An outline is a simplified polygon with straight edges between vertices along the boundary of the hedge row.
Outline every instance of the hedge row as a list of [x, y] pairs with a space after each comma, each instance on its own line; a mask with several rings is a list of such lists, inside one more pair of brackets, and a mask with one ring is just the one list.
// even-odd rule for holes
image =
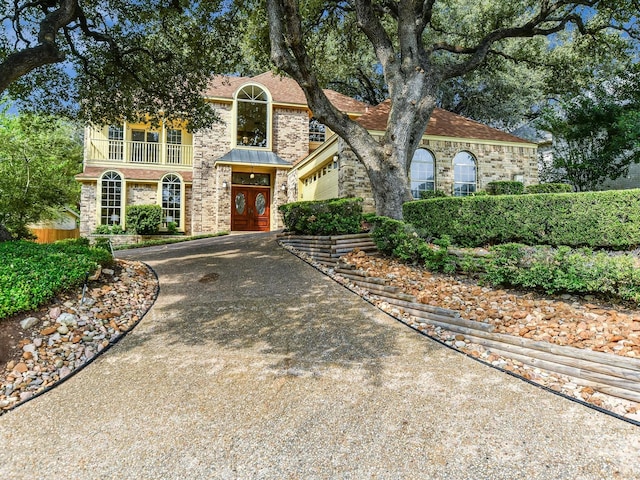
[[287, 230], [293, 233], [308, 235], [335, 235], [360, 233], [362, 229], [362, 206], [363, 200], [359, 198], [346, 198], [342, 199], [335, 199], [315, 201], [304, 201], [291, 203], [279, 206], [279, 210], [282, 214], [284, 223]]
[[457, 270], [480, 275], [481, 281], [496, 286], [511, 286], [544, 291], [549, 294], [562, 293], [611, 295], [627, 300], [640, 301], [640, 270], [633, 255], [609, 255], [604, 252], [596, 253], [589, 249], [572, 249], [568, 247], [529, 246], [511, 243], [491, 247], [488, 256], [476, 257], [471, 254], [459, 258], [447, 252], [448, 238], [443, 238], [430, 244], [420, 237], [412, 226], [403, 222], [383, 217], [370, 218], [373, 227], [372, 237], [381, 252], [394, 257], [406, 263], [424, 265], [428, 270], [452, 273]]
[[565, 194], [544, 194], [440, 198], [410, 202], [404, 204], [404, 219], [414, 225], [424, 236], [433, 237], [449, 236], [456, 245], [471, 247], [514, 242], [531, 245], [542, 244], [557, 246], [562, 245], [577, 247], [585, 246], [618, 249], [628, 249], [640, 245], [640, 190], [592, 192]]
[[41, 245], [26, 241], [13, 241], [0, 243], [0, 303], [0, 319], [16, 313], [35, 309], [61, 291], [82, 283], [88, 273], [93, 273], [99, 265], [106, 265], [112, 262], [111, 254], [104, 249], [89, 247], [86, 239], [68, 240], [46, 245]]

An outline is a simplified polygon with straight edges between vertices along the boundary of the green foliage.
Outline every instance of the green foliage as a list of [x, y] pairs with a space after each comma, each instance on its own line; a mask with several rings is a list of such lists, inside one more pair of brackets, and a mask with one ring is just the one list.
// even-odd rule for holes
[[487, 184], [486, 190], [489, 195], [519, 195], [524, 194], [524, 183], [517, 181], [494, 181]]
[[93, 273], [99, 265], [109, 265], [112, 261], [111, 255], [104, 250], [88, 247], [84, 239], [61, 241], [53, 244], [41, 245], [24, 241], [17, 241], [0, 243], [0, 300], [0, 319], [19, 312], [34, 309], [50, 299], [59, 292], [82, 283], [87, 273]]
[[434, 240], [432, 246], [419, 236], [414, 227], [407, 223], [386, 217], [377, 217], [371, 221], [374, 226], [371, 235], [379, 251], [387, 255], [392, 256], [406, 263], [420, 264], [432, 271], [442, 271], [449, 274], [456, 270], [455, 258], [448, 253], [450, 242], [449, 238], [445, 236], [438, 240]]
[[506, 244], [491, 248], [492, 257], [486, 264], [483, 280], [495, 285], [506, 285], [541, 290], [549, 294], [564, 292], [585, 294], [586, 293], [612, 295], [628, 300], [640, 301], [640, 271], [635, 258], [631, 255], [611, 256], [604, 252], [596, 253], [589, 249], [573, 250], [565, 245], [557, 248], [547, 247], [529, 247], [518, 244]]
[[170, 234], [177, 234], [178, 232], [178, 230], [176, 222], [168, 222], [167, 225], [167, 232]]
[[546, 194], [474, 197], [452, 197], [405, 203], [404, 208], [404, 218], [427, 236], [449, 235], [455, 245], [473, 247], [511, 242], [517, 242], [533, 245], [539, 244], [597, 247], [617, 249], [627, 249], [640, 245], [640, 190], [592, 192], [565, 194]]
[[552, 110], [547, 111], [540, 124], [541, 128], [552, 133], [554, 137], [553, 152], [553, 164], [551, 169], [543, 172], [543, 177], [571, 183], [577, 191], [595, 190], [605, 179], [615, 179], [627, 174], [629, 165], [640, 160], [640, 65], [623, 65], [615, 77], [594, 82], [594, 86], [578, 95], [573, 95], [562, 101]]
[[108, 225], [104, 224], [102, 225], [98, 225], [95, 230], [94, 234], [113, 235], [121, 235], [125, 233], [125, 231], [120, 224]]
[[283, 220], [287, 230], [298, 234], [315, 235], [335, 235], [360, 233], [362, 229], [362, 198], [345, 198], [327, 200], [298, 202], [281, 205], [279, 209], [283, 216]]
[[67, 204], [75, 204], [79, 199], [79, 185], [73, 176], [81, 171], [82, 143], [74, 126], [63, 120], [47, 116], [30, 115], [10, 116], [4, 112], [4, 107], [0, 106], [0, 225], [4, 225], [13, 238], [31, 238], [27, 225], [52, 218]]
[[159, 205], [131, 205], [126, 207], [126, 221], [127, 227], [134, 231], [136, 234], [145, 235], [150, 235], [157, 234], [159, 231], [162, 219], [162, 207]]
[[566, 183], [541, 183], [543, 184], [529, 185], [526, 188], [526, 193], [532, 194], [543, 193], [569, 193], [573, 192], [573, 187]]
[[439, 190], [422, 190], [424, 191], [420, 191], [420, 199], [424, 200], [433, 198], [437, 198], [446, 197], [446, 195], [443, 191]]

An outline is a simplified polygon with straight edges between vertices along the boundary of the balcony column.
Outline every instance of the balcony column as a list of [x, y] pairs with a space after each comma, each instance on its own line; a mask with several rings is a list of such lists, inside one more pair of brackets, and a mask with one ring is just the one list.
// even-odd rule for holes
[[128, 128], [126, 120], [123, 123], [123, 162], [125, 163], [129, 163], [130, 161], [130, 154], [129, 149], [130, 141], [128, 137], [127, 130]]
[[161, 148], [160, 157], [160, 161], [161, 165], [166, 165], [167, 161], [167, 138], [166, 125], [163, 119], [162, 126], [160, 137], [160, 150]]

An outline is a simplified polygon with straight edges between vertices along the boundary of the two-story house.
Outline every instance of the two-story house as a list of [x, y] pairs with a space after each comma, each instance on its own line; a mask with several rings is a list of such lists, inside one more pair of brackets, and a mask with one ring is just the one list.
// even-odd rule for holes
[[[222, 121], [192, 134], [184, 124], [165, 124], [159, 129], [147, 124], [124, 124], [87, 127], [85, 134], [84, 171], [75, 178], [82, 183], [80, 230], [83, 236], [93, 233], [98, 225], [118, 225], [125, 227], [125, 206], [137, 204], [160, 204], [164, 213], [164, 225], [172, 222], [186, 234], [211, 233], [221, 231], [265, 231], [281, 229], [283, 225], [276, 207], [289, 201], [320, 199], [344, 196], [363, 196], [367, 210], [374, 208], [366, 173], [342, 140], [314, 119], [301, 89], [293, 80], [269, 72], [253, 77], [215, 77], [204, 94], [217, 110]], [[522, 180], [528, 183], [537, 183], [536, 145], [526, 141], [442, 110], [435, 111], [411, 168], [412, 189], [416, 198], [421, 190], [440, 189], [452, 194], [469, 194], [492, 180]], [[373, 107], [327, 89], [327, 96], [337, 108], [359, 121], [375, 135], [382, 135], [388, 114], [388, 103]]]

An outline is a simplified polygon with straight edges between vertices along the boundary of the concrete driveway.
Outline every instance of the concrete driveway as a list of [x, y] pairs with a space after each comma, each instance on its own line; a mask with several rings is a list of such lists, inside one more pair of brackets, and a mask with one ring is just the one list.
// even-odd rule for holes
[[640, 478], [640, 428], [579, 405], [484, 366], [419, 335], [384, 314], [277, 246], [273, 233], [218, 238], [120, 253], [122, 257], [146, 261], [158, 272], [161, 288], [159, 299], [137, 328], [99, 359], [59, 387], [0, 418], [0, 477], [16, 479], [420, 479], [583, 479]]

